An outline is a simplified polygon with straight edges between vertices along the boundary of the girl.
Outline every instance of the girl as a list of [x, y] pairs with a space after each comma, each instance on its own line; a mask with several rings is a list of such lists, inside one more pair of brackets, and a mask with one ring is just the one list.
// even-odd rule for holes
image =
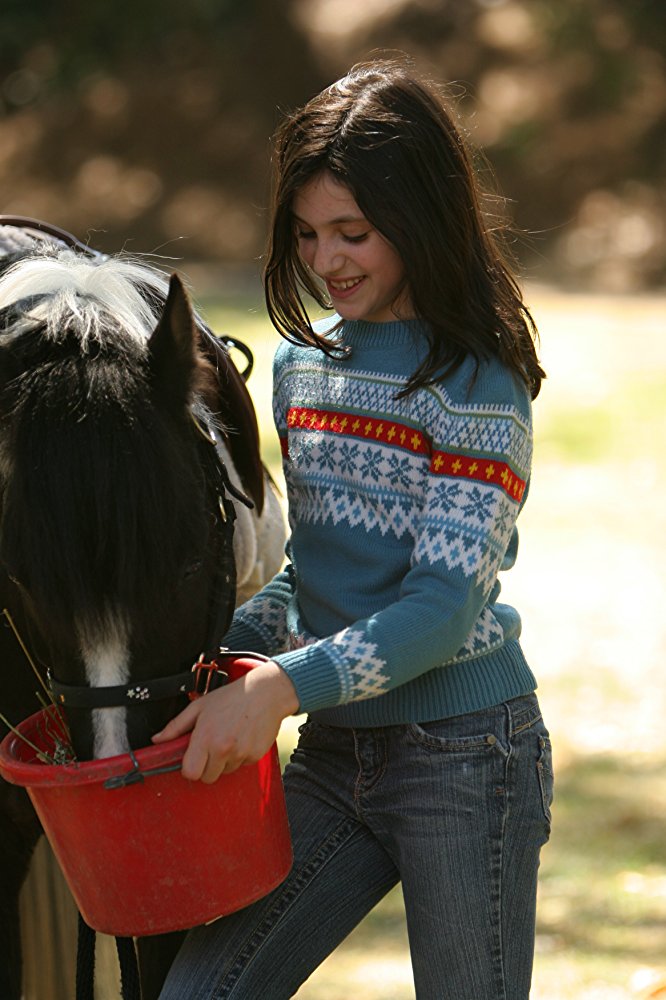
[[[309, 713], [284, 778], [295, 853], [293, 872], [277, 891], [238, 913], [190, 933], [164, 988], [163, 998], [285, 1000], [398, 880], [402, 885], [418, 1000], [526, 1000], [531, 985], [538, 855], [549, 834], [552, 781], [550, 744], [534, 691], [536, 683], [519, 645], [520, 617], [499, 599], [498, 572], [512, 567], [518, 550], [515, 522], [527, 494], [532, 446], [530, 406], [543, 376], [533, 345], [534, 323], [482, 217], [475, 180], [461, 137], [435, 91], [399, 64], [379, 61], [359, 66], [287, 119], [277, 134], [275, 191], [265, 285], [270, 318], [284, 338], [274, 365], [274, 414], [283, 449], [291, 532], [286, 569], [238, 611], [224, 645], [273, 657], [241, 681], [193, 703], [156, 738], [165, 740], [194, 729], [182, 769], [185, 777], [210, 781], [266, 753], [288, 713]], [[311, 325], [300, 291], [337, 311], [331, 320]]]

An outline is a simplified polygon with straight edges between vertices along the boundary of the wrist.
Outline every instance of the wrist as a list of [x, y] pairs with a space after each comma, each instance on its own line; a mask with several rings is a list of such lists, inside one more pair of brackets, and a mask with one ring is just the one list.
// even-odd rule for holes
[[294, 684], [284, 669], [272, 659], [257, 669], [266, 674], [266, 678], [270, 683], [270, 694], [271, 702], [284, 718], [298, 713], [300, 705], [298, 695]]

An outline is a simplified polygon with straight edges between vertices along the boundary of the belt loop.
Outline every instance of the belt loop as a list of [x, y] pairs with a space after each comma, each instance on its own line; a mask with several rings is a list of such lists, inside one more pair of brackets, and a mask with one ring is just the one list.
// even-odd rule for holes
[[503, 705], [505, 711], [507, 723], [507, 728], [506, 739], [508, 745], [511, 741], [514, 735], [513, 726], [513, 714], [512, 714], [510, 702], [504, 702]]

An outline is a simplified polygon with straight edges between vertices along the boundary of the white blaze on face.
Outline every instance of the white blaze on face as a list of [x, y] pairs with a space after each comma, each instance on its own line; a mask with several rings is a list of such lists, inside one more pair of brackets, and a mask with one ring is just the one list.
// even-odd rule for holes
[[[129, 651], [128, 632], [125, 622], [118, 616], [109, 614], [104, 627], [98, 630], [79, 629], [80, 645], [88, 681], [93, 688], [126, 684], [129, 679]], [[93, 758], [104, 758], [128, 752], [130, 748], [127, 731], [127, 710], [121, 707], [93, 709]]]

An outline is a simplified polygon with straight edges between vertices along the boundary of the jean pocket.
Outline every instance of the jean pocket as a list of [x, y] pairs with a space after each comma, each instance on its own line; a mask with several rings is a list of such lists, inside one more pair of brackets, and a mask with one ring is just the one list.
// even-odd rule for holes
[[408, 725], [407, 730], [409, 739], [423, 748], [434, 753], [457, 754], [482, 753], [489, 753], [498, 750], [504, 756], [508, 756], [509, 750], [498, 735], [490, 732], [484, 732], [464, 734], [456, 733], [451, 725], [452, 720], [447, 719], [435, 722]]
[[308, 717], [304, 723], [298, 727], [299, 738], [296, 748], [309, 748], [334, 749], [338, 747], [344, 742], [347, 731], [341, 728], [325, 725]]
[[544, 814], [549, 826], [551, 822], [551, 810], [554, 792], [554, 778], [552, 758], [552, 747], [550, 739], [544, 736], [539, 736], [539, 754], [537, 760], [537, 772], [541, 796], [541, 801]]

